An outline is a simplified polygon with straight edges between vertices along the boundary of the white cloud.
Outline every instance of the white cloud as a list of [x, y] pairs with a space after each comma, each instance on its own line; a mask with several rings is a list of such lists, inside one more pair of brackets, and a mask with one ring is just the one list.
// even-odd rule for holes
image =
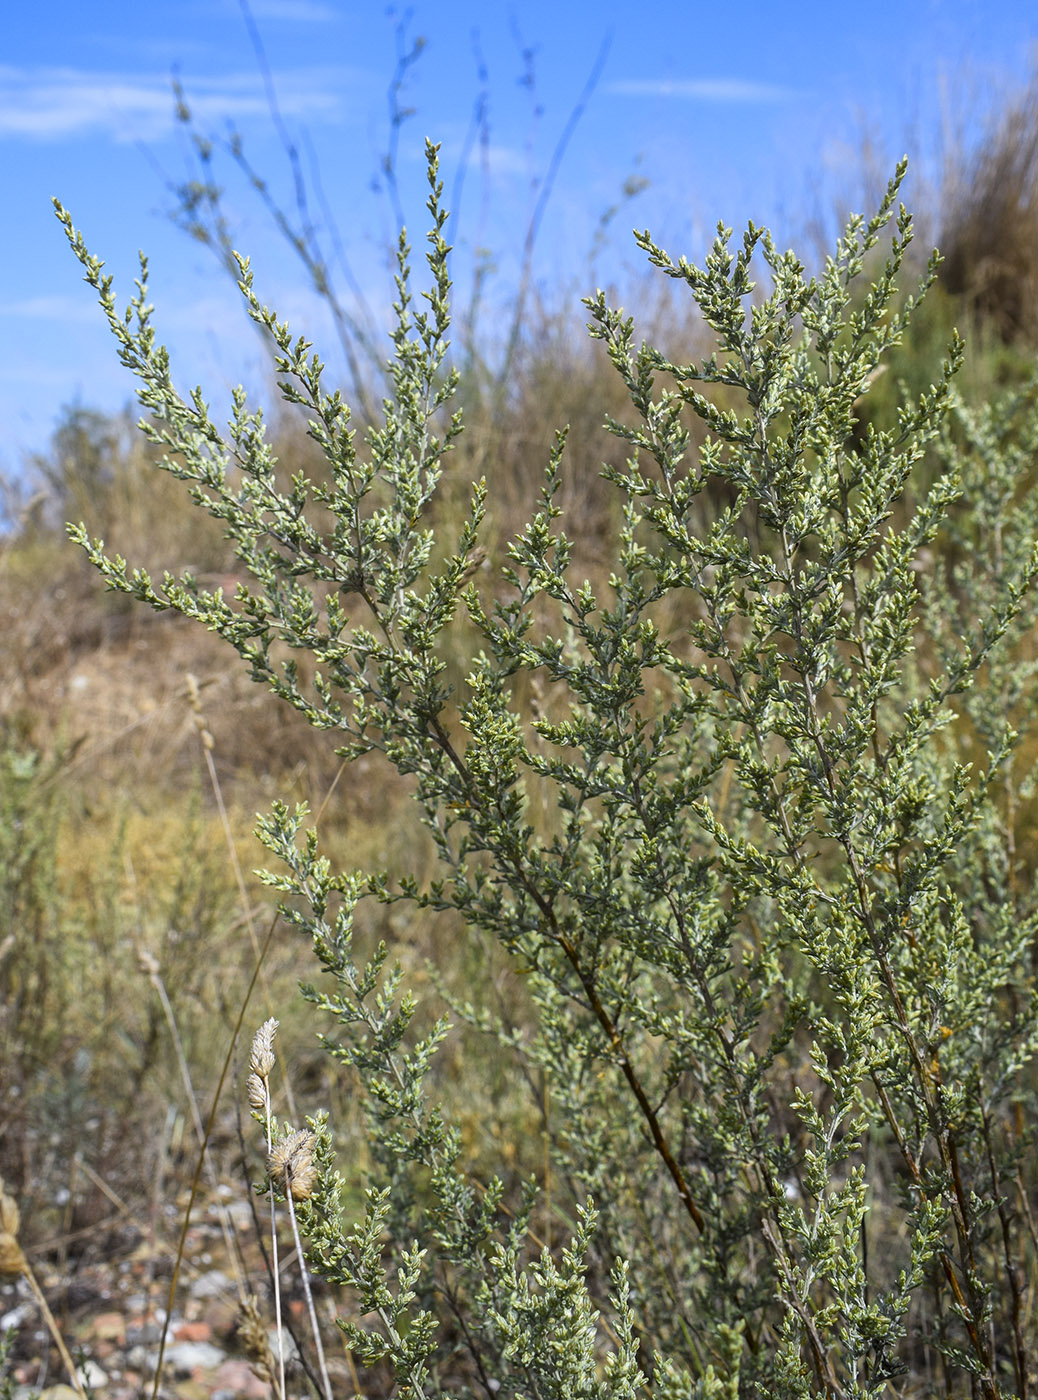
[[[169, 75], [129, 76], [119, 73], [52, 67], [24, 68], [0, 64], [0, 136], [54, 140], [76, 135], [104, 133], [118, 140], [154, 139], [172, 128], [175, 122], [173, 97]], [[193, 114], [204, 122], [266, 115], [268, 108], [260, 74], [247, 73], [191, 78], [184, 83], [188, 102]], [[279, 104], [283, 114], [294, 117], [337, 116], [349, 75], [345, 69], [324, 68], [276, 73]]]
[[685, 100], [732, 103], [778, 102], [801, 96], [795, 89], [767, 83], [735, 78], [697, 79], [632, 79], [616, 80], [606, 85], [606, 92], [614, 95], [655, 98], [675, 98]]
[[[530, 154], [526, 150], [491, 141], [487, 147], [473, 146], [469, 151], [465, 178], [476, 183], [482, 174], [484, 162], [491, 177], [529, 176], [531, 168]], [[441, 168], [456, 170], [463, 147], [462, 139], [446, 136], [441, 139]], [[424, 166], [425, 160], [424, 152], [416, 144], [412, 144], [402, 154], [402, 159]], [[538, 164], [535, 171], [539, 176], [544, 172]]]
[[29, 319], [35, 321], [59, 321], [66, 325], [71, 322], [90, 323], [99, 321], [101, 317], [96, 301], [86, 296], [57, 295], [51, 294], [25, 298], [14, 302], [0, 303], [0, 317]]

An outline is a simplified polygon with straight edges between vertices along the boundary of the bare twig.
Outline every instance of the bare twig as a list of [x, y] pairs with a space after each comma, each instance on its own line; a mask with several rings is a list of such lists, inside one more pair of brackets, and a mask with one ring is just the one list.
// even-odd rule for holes
[[611, 46], [612, 36], [607, 35], [602, 44], [582, 90], [555, 145], [525, 234], [519, 284], [504, 359], [497, 378], [499, 392], [503, 391], [509, 383], [521, 333], [527, 300], [532, 280], [533, 257], [537, 239], [565, 152], [598, 83]]

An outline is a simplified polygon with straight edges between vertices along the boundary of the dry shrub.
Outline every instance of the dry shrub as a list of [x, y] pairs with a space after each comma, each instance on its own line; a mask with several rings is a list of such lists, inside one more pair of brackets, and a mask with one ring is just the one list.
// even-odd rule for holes
[[965, 158], [960, 147], [951, 158], [942, 193], [940, 245], [945, 258], [941, 281], [949, 292], [963, 298], [976, 323], [995, 329], [1006, 343], [1022, 338], [1032, 345], [1038, 340], [1038, 74], [1022, 94], [1010, 102], [998, 116], [971, 157]]

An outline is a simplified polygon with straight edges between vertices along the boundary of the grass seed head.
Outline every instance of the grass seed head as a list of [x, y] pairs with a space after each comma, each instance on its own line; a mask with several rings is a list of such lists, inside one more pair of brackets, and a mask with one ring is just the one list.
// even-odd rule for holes
[[265, 1080], [258, 1073], [249, 1073], [246, 1083], [247, 1097], [249, 1108], [256, 1113], [266, 1113], [267, 1103]]
[[274, 1146], [268, 1158], [267, 1167], [270, 1178], [286, 1195], [290, 1194], [296, 1200], [308, 1199], [312, 1194], [318, 1178], [318, 1172], [313, 1160], [313, 1152], [317, 1134], [306, 1130], [301, 1130], [283, 1139]]
[[[279, 1024], [276, 1019], [270, 1018], [257, 1030], [252, 1043], [250, 1058], [250, 1070], [263, 1081], [268, 1078], [275, 1062], [273, 1043]], [[250, 1103], [252, 1102], [250, 1089]]]
[[16, 1201], [6, 1193], [2, 1179], [0, 1179], [0, 1273], [13, 1274], [21, 1274], [27, 1270], [27, 1260], [16, 1238], [20, 1227], [20, 1212]]
[[0, 1178], [0, 1230], [16, 1236], [20, 1228], [20, 1211], [14, 1198], [7, 1194], [4, 1185], [2, 1178]]
[[255, 1373], [269, 1384], [273, 1384], [276, 1372], [266, 1327], [261, 1316], [257, 1298], [250, 1294], [241, 1304], [237, 1324], [237, 1335]]

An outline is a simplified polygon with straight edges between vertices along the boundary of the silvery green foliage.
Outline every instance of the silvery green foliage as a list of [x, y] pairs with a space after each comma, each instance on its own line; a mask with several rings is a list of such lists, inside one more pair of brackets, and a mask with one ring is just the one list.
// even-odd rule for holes
[[[362, 446], [310, 347], [258, 301], [244, 259], [240, 286], [252, 315], [275, 339], [283, 395], [306, 408], [329, 478], [280, 486], [261, 417], [238, 390], [228, 433], [214, 425], [200, 392], [183, 401], [152, 329], [144, 272], [126, 317], [67, 215], [60, 214], [140, 390], [149, 432], [201, 507], [223, 520], [250, 581], [230, 600], [186, 577], [155, 581], [72, 529], [111, 587], [194, 618], [227, 639], [261, 680], [354, 756], [375, 749], [412, 780], [441, 862], [431, 886], [333, 872], [302, 809], [276, 805], [258, 831], [282, 872], [268, 876], [331, 980], [305, 993], [338, 1024], [327, 1051], [355, 1071], [367, 1099], [374, 1169], [363, 1220], [348, 1221], [323, 1124], [321, 1187], [300, 1208], [316, 1269], [352, 1289], [356, 1307], [342, 1324], [359, 1361], [392, 1367], [400, 1395], [748, 1397], [1023, 1394], [1034, 1385], [1036, 920], [1033, 880], [1015, 845], [1034, 804], [1006, 721], [1031, 722], [1034, 666], [1023, 643], [1034, 616], [1034, 392], [1001, 409], [966, 410], [950, 388], [963, 348], [955, 342], [930, 391], [856, 442], [856, 408], [916, 304], [896, 296], [912, 223], [897, 201], [901, 166], [873, 220], [854, 219], [817, 279], [752, 225], [736, 248], [722, 227], [701, 269], [638, 237], [651, 262], [687, 287], [715, 336], [716, 352], [699, 364], [677, 364], [635, 338], [633, 320], [593, 297], [590, 327], [630, 391], [630, 420], [609, 425], [631, 448], [623, 470], [608, 469], [624, 521], [607, 586], [576, 580], [557, 496], [566, 467], [562, 433], [547, 465], [542, 501], [512, 547], [493, 598], [470, 582], [489, 485], [479, 482], [452, 548], [435, 539], [427, 517], [461, 421], [450, 409], [448, 272], [435, 148], [430, 148], [430, 287], [417, 309], [401, 237], [391, 397]], [[413, 1000], [382, 948], [367, 962], [354, 953], [353, 910], [363, 896], [450, 911], [507, 949], [537, 1012], [528, 1037], [498, 1023], [478, 997], [455, 1010], [523, 1056], [551, 1090], [554, 1168], [570, 1194], [571, 1238], [554, 1252], [537, 1245], [535, 1188], [518, 1201], [468, 1175], [458, 1133], [429, 1099], [427, 1073], [447, 1024], [416, 1038]], [[481, 637], [461, 700], [444, 679], [447, 642], [462, 621]], [[892, 221], [889, 256], [864, 288], [864, 264]], [[536, 677], [539, 714], [519, 708], [517, 678]], [[767, 269], [769, 293], [753, 295], [756, 265]]]

